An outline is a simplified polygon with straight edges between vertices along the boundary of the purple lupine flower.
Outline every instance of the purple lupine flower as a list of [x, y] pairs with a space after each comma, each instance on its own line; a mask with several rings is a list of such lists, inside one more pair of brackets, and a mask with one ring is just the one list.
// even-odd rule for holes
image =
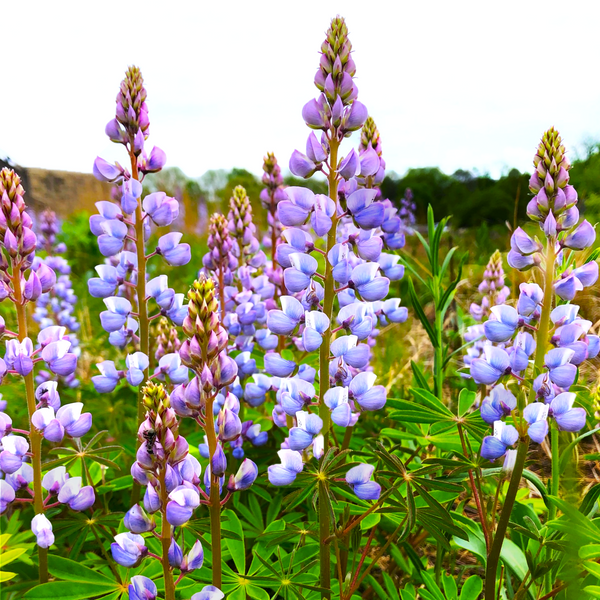
[[384, 386], [380, 385], [373, 385], [377, 377], [373, 372], [363, 372], [356, 375], [352, 380], [349, 386], [349, 395], [363, 410], [379, 410], [386, 404], [386, 391]]
[[6, 473], [11, 474], [19, 470], [23, 463], [26, 454], [29, 450], [29, 443], [25, 437], [11, 434], [2, 438], [2, 452], [0, 452], [0, 470]]
[[31, 529], [36, 537], [37, 545], [41, 548], [48, 548], [54, 544], [55, 539], [52, 528], [52, 525], [45, 515], [40, 513], [34, 516], [31, 523]]
[[207, 585], [200, 592], [193, 594], [191, 600], [221, 600], [226, 597], [223, 592], [216, 587], [211, 585]]
[[29, 338], [26, 338], [21, 342], [15, 339], [6, 340], [6, 353], [4, 358], [7, 368], [13, 370], [24, 377], [33, 371], [33, 362], [31, 356], [33, 352], [33, 344]]
[[92, 486], [86, 486], [82, 487], [82, 477], [71, 477], [62, 485], [58, 494], [58, 501], [69, 506], [72, 510], [79, 511], [87, 510], [95, 503], [95, 494]]
[[281, 465], [272, 465], [268, 467], [268, 478], [271, 484], [277, 486], [283, 486], [288, 485], [294, 481], [296, 477], [303, 469], [302, 457], [301, 453], [290, 449], [283, 449], [278, 451], [278, 455], [281, 461]]
[[350, 469], [347, 473], [345, 478], [347, 483], [353, 490], [357, 497], [363, 500], [377, 500], [381, 492], [381, 486], [377, 483], [371, 480], [374, 469], [373, 465], [361, 464]]
[[129, 600], [156, 600], [158, 593], [157, 588], [153, 581], [147, 577], [138, 575], [131, 578], [128, 588]]
[[181, 572], [189, 572], [193, 570], [201, 568], [204, 560], [204, 553], [201, 541], [197, 539], [189, 553], [184, 556], [181, 562], [180, 567]]
[[480, 410], [482, 419], [487, 423], [491, 424], [505, 416], [509, 415], [517, 406], [517, 401], [515, 396], [501, 384], [496, 386], [491, 390], [490, 395], [483, 400]]
[[547, 419], [549, 406], [541, 402], [534, 402], [526, 406], [523, 412], [523, 416], [525, 420], [529, 425], [528, 430], [528, 435], [534, 442], [539, 443], [543, 442], [548, 432], [548, 426]]
[[244, 490], [250, 488], [258, 476], [258, 469], [255, 463], [246, 457], [242, 463], [235, 476], [231, 474], [227, 488], [231, 492]]
[[490, 385], [494, 384], [504, 375], [510, 372], [510, 358], [508, 354], [504, 349], [492, 346], [483, 347], [484, 357], [475, 359], [471, 362], [470, 369], [470, 373], [474, 381], [479, 384]]
[[386, 296], [389, 290], [389, 279], [386, 277], [377, 276], [379, 265], [376, 263], [363, 263], [355, 267], [352, 271], [350, 282], [350, 286], [357, 291], [364, 300], [371, 302], [381, 300]]
[[10, 503], [14, 501], [15, 497], [15, 489], [11, 486], [9, 482], [4, 479], [0, 479], [0, 514], [3, 514], [6, 509]]
[[549, 371], [549, 376], [551, 381], [558, 386], [566, 390], [572, 385], [577, 375], [577, 367], [570, 362], [575, 353], [572, 349], [566, 348], [556, 348], [549, 351], [545, 357], [545, 365]]
[[563, 392], [555, 397], [550, 404], [550, 414], [555, 420], [560, 430], [573, 432], [577, 432], [585, 426], [586, 418], [586, 410], [580, 407], [573, 408], [573, 404], [575, 400], [575, 394], [567, 392]]
[[490, 308], [491, 316], [484, 324], [484, 331], [487, 339], [493, 342], [505, 342], [512, 338], [519, 324], [519, 315], [516, 309], [507, 305], [497, 305]]
[[124, 520], [125, 527], [134, 534], [139, 534], [148, 532], [153, 530], [156, 526], [153, 518], [149, 516], [139, 504], [135, 504], [125, 515]]
[[519, 437], [518, 432], [514, 426], [508, 425], [502, 421], [496, 421], [494, 424], [494, 435], [485, 437], [482, 443], [481, 450], [481, 456], [486, 459], [493, 461], [505, 455], [508, 449], [516, 443]]
[[148, 550], [144, 542], [144, 538], [140, 535], [125, 532], [115, 535], [115, 541], [111, 545], [111, 551], [113, 558], [119, 565], [130, 568], [138, 565], [147, 554]]
[[297, 426], [290, 429], [289, 436], [289, 445], [290, 449], [299, 451], [307, 448], [313, 441], [316, 435], [320, 433], [323, 426], [323, 421], [319, 416], [305, 411], [297, 411], [296, 418]]

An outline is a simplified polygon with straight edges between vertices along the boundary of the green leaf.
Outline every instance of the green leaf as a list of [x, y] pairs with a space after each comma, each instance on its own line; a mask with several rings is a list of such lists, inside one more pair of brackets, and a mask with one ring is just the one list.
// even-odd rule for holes
[[72, 560], [51, 554], [48, 557], [48, 570], [54, 576], [60, 579], [73, 582], [91, 583], [116, 588], [118, 584], [113, 580], [100, 573]]
[[433, 347], [437, 349], [438, 343], [437, 338], [434, 330], [422, 307], [416, 292], [411, 278], [409, 276], [408, 281], [408, 290], [412, 305], [417, 317], [425, 329], [429, 337]]
[[459, 394], [458, 403], [458, 412], [460, 417], [464, 416], [474, 404], [476, 396], [476, 392], [463, 388]]
[[388, 595], [383, 597], [385, 599], [396, 600], [400, 600], [396, 586], [393, 581], [390, 575], [384, 571], [383, 576], [384, 584]]
[[421, 575], [426, 586], [428, 591], [431, 592], [432, 597], [438, 600], [445, 600], [444, 596], [432, 577], [427, 571], [422, 571]]
[[431, 391], [425, 375], [423, 371], [418, 364], [411, 360], [411, 366], [413, 375], [420, 388], [424, 389], [428, 391]]
[[458, 596], [458, 592], [456, 582], [454, 577], [448, 574], [444, 574], [442, 581], [443, 588], [445, 596], [449, 600], [455, 600]]
[[374, 527], [380, 522], [381, 518], [381, 513], [372, 513], [368, 515], [361, 521], [360, 526], [362, 530], [369, 530]]
[[593, 559], [600, 557], [600, 544], [588, 544], [588, 545], [580, 547], [578, 553], [580, 558], [584, 560]]
[[483, 588], [483, 583], [480, 577], [476, 575], [471, 575], [465, 582], [462, 587], [460, 595], [460, 600], [478, 600]]
[[0, 568], [2, 568], [18, 558], [26, 552], [26, 548], [14, 548], [9, 550], [1, 552], [0, 555]]
[[71, 581], [67, 582], [54, 582], [42, 584], [35, 587], [26, 592], [23, 598], [31, 600], [88, 600], [91, 598], [99, 598], [108, 594], [112, 593], [113, 590], [101, 585], [92, 583], [74, 582]]
[[566, 446], [561, 454], [559, 464], [559, 473], [562, 474], [566, 468], [572, 452], [579, 442], [588, 437], [600, 431], [600, 427], [580, 435], [576, 438], [567, 446]]
[[600, 586], [591, 585], [584, 588], [583, 587], [583, 592], [584, 592], [595, 598], [600, 598]]
[[239, 536], [241, 540], [235, 540], [228, 537], [225, 541], [228, 549], [231, 554], [239, 574], [244, 575], [246, 571], [244, 535], [241, 523], [235, 512], [231, 510], [226, 510], [222, 513], [228, 520], [223, 529], [228, 529]]

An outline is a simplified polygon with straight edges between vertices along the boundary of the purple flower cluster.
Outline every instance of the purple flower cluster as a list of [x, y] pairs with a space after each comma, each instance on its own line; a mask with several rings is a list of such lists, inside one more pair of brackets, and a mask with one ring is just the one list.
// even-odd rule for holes
[[[386, 403], [386, 391], [382, 385], [375, 385], [376, 375], [369, 370], [370, 346], [377, 334], [376, 325], [404, 321], [408, 315], [398, 299], [385, 300], [391, 280], [401, 279], [404, 268], [398, 264], [399, 257], [383, 252], [384, 247], [395, 250], [404, 246], [401, 219], [389, 201], [382, 199], [378, 185], [383, 180], [385, 168], [378, 131], [363, 105], [357, 99], [358, 91], [354, 81], [355, 68], [345, 22], [339, 17], [333, 20], [321, 49], [321, 62], [314, 82], [322, 95], [304, 106], [303, 117], [310, 128], [321, 132], [320, 141], [312, 131], [307, 141], [305, 154], [295, 150], [290, 160], [290, 170], [296, 175], [306, 178], [321, 170], [329, 180], [329, 195], [317, 194], [304, 187], [288, 187], [277, 208], [279, 220], [285, 228], [275, 254], [277, 264], [282, 267], [286, 293], [279, 298], [279, 308], [270, 309], [267, 318], [268, 331], [283, 338], [283, 343], [268, 351], [264, 359], [265, 369], [272, 379], [254, 377], [263, 394], [269, 389], [275, 391], [274, 424], [290, 430], [280, 452], [281, 464], [269, 467], [269, 481], [275, 485], [288, 485], [303, 470], [303, 457], [312, 455], [319, 460], [327, 448], [331, 422], [345, 428], [354, 426], [362, 410], [379, 410]], [[349, 475], [348, 483], [356, 490], [364, 489], [364, 500], [379, 497], [379, 485], [366, 485], [373, 471]], [[318, 398], [315, 387], [318, 371], [307, 364], [298, 364], [289, 351], [280, 351], [286, 346], [308, 354], [319, 351]], [[346, 157], [337, 158], [340, 141], [362, 127], [360, 151], [351, 150]], [[319, 415], [310, 411], [317, 401]]]
[[469, 308], [470, 315], [479, 323], [467, 327], [464, 336], [465, 342], [471, 343], [464, 358], [465, 365], [469, 366], [474, 359], [481, 357], [485, 347], [493, 343], [485, 337], [484, 326], [482, 322], [488, 319], [492, 313], [493, 307], [503, 305], [507, 300], [510, 294], [510, 290], [505, 284], [505, 276], [502, 264], [502, 255], [496, 250], [490, 258], [483, 275], [483, 279], [477, 288], [481, 298], [480, 303], [472, 302]]
[[[25, 396], [29, 417], [29, 430], [13, 428], [12, 418], [6, 412], [0, 412], [0, 470], [5, 476], [0, 482], [0, 512], [4, 512], [9, 504], [15, 500], [33, 503], [35, 512], [31, 526], [41, 549], [47, 549], [54, 541], [51, 522], [43, 514], [46, 509], [63, 504], [74, 510], [80, 511], [90, 508], [96, 500], [92, 486], [83, 486], [81, 477], [69, 477], [64, 467], [58, 467], [43, 475], [41, 460], [31, 461], [32, 456], [42, 457], [42, 439], [58, 444], [66, 437], [78, 439], [91, 430], [92, 414], [83, 412], [83, 404], [79, 402], [61, 406], [57, 382], [48, 380], [50, 375], [41, 375], [42, 382], [35, 390], [34, 381], [36, 365], [43, 363], [48, 371], [71, 383], [77, 366], [77, 356], [73, 349], [73, 340], [67, 333], [67, 328], [51, 319], [39, 319], [42, 328], [37, 337], [37, 348], [28, 335], [26, 305], [40, 300], [43, 294], [58, 298], [55, 286], [59, 284], [52, 266], [35, 256], [35, 249], [41, 245], [32, 229], [32, 222], [23, 199], [24, 192], [17, 174], [7, 168], [0, 171], [0, 301], [9, 299], [16, 309], [18, 330], [14, 332], [6, 328], [4, 319], [0, 316], [0, 335], [6, 338], [6, 352], [0, 360], [0, 382], [7, 375], [22, 377], [25, 381]], [[72, 325], [68, 310], [64, 316], [68, 324]], [[50, 503], [52, 494], [57, 495], [57, 502]], [[16, 498], [21, 492], [25, 497]], [[43, 235], [54, 235], [50, 231]]]
[[262, 205], [267, 211], [269, 234], [263, 237], [263, 247], [271, 249], [271, 256], [265, 270], [270, 282], [276, 286], [277, 297], [286, 291], [283, 287], [283, 272], [276, 259], [277, 246], [281, 241], [283, 229], [277, 215], [277, 207], [280, 202], [287, 199], [279, 166], [276, 158], [273, 153], [268, 153], [264, 160], [262, 181], [265, 186], [260, 195]]
[[[76, 334], [80, 328], [80, 324], [74, 314], [74, 309], [77, 302], [77, 297], [74, 293], [70, 277], [71, 267], [63, 255], [67, 252], [66, 244], [56, 241], [59, 230], [58, 220], [55, 213], [50, 210], [44, 210], [40, 216], [38, 224], [39, 234], [37, 248], [45, 253], [44, 258], [36, 257], [35, 261], [41, 261], [57, 274], [57, 281], [51, 290], [41, 294], [37, 301], [33, 319], [39, 323], [41, 329], [54, 325], [64, 327], [69, 333], [69, 340], [74, 353], [79, 356], [79, 344]], [[80, 384], [73, 373], [68, 376], [62, 378], [62, 383], [69, 387], [76, 387]], [[36, 382], [40, 383], [51, 379], [51, 373], [42, 371], [37, 374]]]
[[[163, 385], [150, 382], [143, 388], [144, 405], [147, 410], [144, 422], [139, 426], [138, 437], [140, 443], [135, 462], [131, 470], [135, 481], [146, 488], [143, 500], [143, 506], [136, 504], [125, 515], [124, 524], [128, 531], [116, 535], [111, 546], [112, 556], [117, 563], [128, 568], [136, 567], [148, 556], [161, 560], [167, 596], [172, 597], [176, 584], [173, 579], [173, 569], [178, 569], [180, 573], [178, 581], [186, 574], [201, 567], [204, 560], [204, 552], [201, 542], [197, 540], [186, 553], [176, 540], [176, 528], [185, 525], [201, 503], [208, 503], [208, 496], [201, 488], [201, 464], [188, 452], [189, 447], [185, 438], [179, 434], [178, 418]], [[135, 575], [129, 588], [130, 598], [156, 598], [156, 586], [149, 578]], [[157, 536], [161, 541], [163, 557], [149, 553], [143, 534], [152, 534], [156, 527], [154, 513], [161, 513], [161, 532]]]
[[[89, 291], [92, 296], [103, 298], [107, 310], [100, 314], [101, 326], [108, 332], [110, 344], [120, 348], [134, 346], [134, 352], [128, 356], [125, 369], [118, 369], [113, 361], [105, 361], [97, 366], [101, 374], [92, 378], [97, 390], [102, 393], [111, 392], [123, 377], [134, 387], [142, 385], [150, 376], [149, 322], [163, 315], [180, 327], [188, 310], [183, 304], [183, 294], [178, 294], [168, 286], [167, 275], [159, 275], [147, 281], [147, 260], [156, 255], [161, 256], [169, 266], [187, 265], [191, 258], [190, 244], [181, 243], [182, 233], [170, 231], [159, 237], [157, 245], [150, 253], [146, 253], [146, 246], [154, 227], [168, 227], [178, 218], [179, 202], [160, 191], [146, 195], [142, 200], [142, 182], [146, 174], [160, 171], [166, 162], [165, 153], [155, 146], [148, 156], [144, 147], [149, 134], [149, 123], [145, 89], [140, 70], [130, 66], [121, 85], [116, 101], [116, 117], [106, 126], [106, 132], [111, 140], [124, 146], [130, 158], [131, 172], [117, 163], [111, 164], [98, 157], [94, 164], [94, 173], [98, 179], [121, 185], [115, 201], [104, 201], [96, 203], [99, 213], [90, 218], [90, 230], [97, 236], [100, 251], [106, 258], [105, 263], [96, 267], [98, 276], [89, 280]], [[187, 379], [187, 371], [182, 369], [176, 352], [162, 356], [155, 375], [163, 378], [166, 374], [178, 383]], [[148, 303], [152, 298], [158, 311], [153, 315], [148, 316]]]
[[[553, 418], [559, 430], [577, 432], [585, 425], [586, 415], [584, 408], [573, 407], [576, 396], [568, 390], [576, 381], [579, 366], [586, 360], [596, 357], [600, 350], [600, 338], [590, 334], [591, 322], [578, 316], [579, 306], [572, 304], [559, 304], [553, 309], [554, 295], [563, 300], [572, 301], [576, 292], [595, 282], [598, 276], [598, 264], [593, 260], [575, 269], [575, 252], [588, 248], [595, 241], [595, 230], [584, 220], [578, 225], [577, 193], [569, 183], [568, 164], [560, 136], [551, 128], [543, 137], [534, 160], [535, 171], [530, 181], [530, 189], [535, 195], [528, 206], [529, 217], [538, 222], [546, 242], [545, 246], [519, 228], [512, 235], [509, 263], [520, 270], [541, 267], [545, 269], [545, 289], [533, 282], [521, 284], [516, 307], [500, 304], [489, 307], [490, 317], [483, 325], [484, 336], [491, 343], [483, 348], [483, 356], [471, 360], [470, 373], [477, 384], [494, 387], [481, 404], [481, 413], [484, 420], [494, 426], [494, 435], [485, 438], [482, 447], [482, 456], [493, 460], [505, 455], [525, 431], [534, 442], [541, 443], [548, 432], [548, 417]], [[525, 387], [530, 387], [528, 404], [519, 404], [517, 396], [525, 393]], [[505, 384], [511, 376], [517, 382], [516, 395]], [[513, 417], [514, 425], [506, 424], [501, 418]], [[530, 359], [535, 356], [535, 367], [530, 372]], [[529, 331], [537, 331], [536, 340]]]

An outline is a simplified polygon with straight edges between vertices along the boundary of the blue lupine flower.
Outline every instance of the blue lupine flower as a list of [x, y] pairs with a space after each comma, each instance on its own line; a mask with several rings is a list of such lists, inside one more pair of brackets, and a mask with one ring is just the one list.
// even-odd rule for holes
[[554, 288], [555, 292], [561, 299], [569, 301], [573, 300], [577, 292], [582, 290], [586, 287], [589, 287], [598, 281], [599, 269], [597, 261], [591, 261], [572, 271], [568, 270], [564, 272], [559, 280], [555, 283]]
[[104, 299], [104, 302], [108, 310], [100, 313], [101, 324], [104, 330], [110, 333], [111, 332], [119, 330], [125, 324], [132, 309], [131, 303], [125, 298], [112, 296]]
[[482, 419], [487, 423], [491, 424], [505, 416], [509, 415], [517, 406], [517, 398], [501, 384], [496, 386], [491, 390], [490, 395], [483, 400], [480, 410]]
[[514, 446], [519, 437], [518, 432], [514, 426], [505, 424], [503, 421], [496, 421], [494, 424], [494, 435], [485, 437], [482, 443], [481, 452], [481, 456], [486, 459], [493, 461], [505, 455], [509, 447]]
[[82, 487], [82, 477], [70, 477], [64, 484], [59, 491], [57, 499], [60, 503], [67, 504], [72, 510], [79, 511], [87, 510], [95, 503], [95, 495], [93, 487], [89, 485]]
[[281, 237], [288, 243], [279, 243], [276, 249], [276, 261], [282, 268], [287, 268], [292, 266], [289, 257], [291, 254], [299, 252], [304, 253], [314, 246], [311, 236], [304, 230], [292, 227], [284, 230]]
[[350, 194], [347, 199], [347, 207], [359, 227], [363, 229], [373, 229], [379, 227], [383, 222], [385, 214], [384, 206], [378, 202], [374, 202], [378, 192], [376, 189], [360, 189]]
[[255, 463], [246, 457], [240, 466], [236, 475], [235, 476], [231, 475], [227, 487], [230, 492], [239, 491], [247, 489], [251, 486], [258, 476], [258, 469]]
[[126, 567], [133, 567], [138, 565], [147, 554], [148, 550], [145, 545], [144, 538], [140, 535], [130, 533], [126, 532], [115, 535], [115, 541], [111, 545], [111, 552], [114, 560], [120, 565]]
[[523, 412], [523, 416], [525, 420], [529, 425], [528, 430], [529, 437], [535, 442], [541, 444], [544, 440], [548, 432], [548, 426], [547, 419], [549, 406], [541, 402], [534, 402], [526, 406]]
[[267, 376], [263, 374], [254, 374], [252, 377], [253, 381], [247, 381], [244, 391], [244, 398], [250, 406], [257, 407], [263, 404], [266, 398], [266, 394], [271, 388], [271, 379]]
[[143, 209], [157, 226], [168, 226], [179, 216], [179, 205], [176, 199], [168, 197], [165, 192], [154, 192], [145, 197], [142, 204]]
[[591, 246], [594, 242], [596, 238], [596, 233], [594, 227], [586, 220], [584, 220], [572, 231], [562, 240], [562, 246], [568, 248], [575, 250], [583, 250]]
[[191, 600], [221, 600], [225, 597], [223, 593], [217, 587], [210, 585], [205, 586], [201, 592], [196, 593], [192, 596]]
[[585, 426], [586, 418], [586, 410], [580, 407], [573, 408], [573, 404], [575, 400], [575, 394], [567, 392], [563, 392], [555, 397], [550, 404], [550, 414], [555, 420], [560, 430], [572, 432], [577, 432]]
[[288, 256], [293, 267], [287, 268], [284, 272], [284, 280], [287, 290], [294, 293], [301, 292], [307, 288], [311, 280], [312, 275], [317, 271], [318, 264], [315, 258], [310, 255], [301, 253], [293, 253]]
[[358, 338], [354, 335], [347, 335], [336, 338], [331, 344], [331, 354], [337, 358], [343, 357], [344, 361], [351, 366], [358, 369], [364, 368], [368, 364], [369, 358], [369, 348], [367, 344], [357, 344]]
[[376, 263], [361, 263], [352, 270], [351, 279], [351, 284], [364, 300], [369, 301], [373, 301], [382, 300], [387, 294], [389, 290], [389, 286], [390, 280], [386, 277], [382, 277], [378, 276], [379, 265]]
[[470, 375], [477, 384], [492, 385], [496, 383], [498, 379], [509, 372], [510, 368], [510, 358], [506, 351], [500, 348], [493, 346], [483, 346], [484, 358], [479, 358], [472, 360], [470, 368]]
[[102, 393], [108, 393], [113, 391], [120, 379], [124, 376], [123, 372], [117, 370], [113, 361], [104, 361], [95, 365], [101, 374], [91, 378], [97, 392]]
[[200, 500], [196, 487], [184, 485], [180, 485], [173, 490], [169, 495], [169, 501], [166, 508], [166, 517], [168, 522], [174, 526], [180, 526], [187, 522], [191, 517], [195, 508], [199, 507]]
[[167, 263], [172, 266], [181, 266], [187, 264], [191, 259], [191, 250], [189, 244], [185, 243], [181, 244], [180, 241], [183, 236], [183, 234], [179, 232], [172, 232], [162, 236], [158, 242], [157, 252], [162, 255]]
[[545, 366], [548, 368], [551, 381], [561, 388], [568, 389], [573, 383], [577, 375], [577, 367], [569, 362], [576, 353], [568, 348], [556, 348], [549, 351], [545, 357]]
[[128, 355], [126, 359], [126, 363], [128, 370], [126, 374], [126, 378], [129, 384], [135, 387], [139, 386], [144, 378], [144, 370], [148, 368], [149, 364], [149, 359], [143, 352], [136, 352], [135, 353]]
[[[35, 536], [37, 545], [41, 548], [49, 548], [54, 543], [55, 539], [53, 532], [51, 523], [43, 513], [41, 513], [34, 516], [31, 522], [31, 529]], [[13, 492], [13, 500], [14, 498], [14, 490]]]
[[330, 325], [329, 319], [324, 313], [317, 311], [305, 312], [305, 324], [302, 335], [302, 342], [306, 352], [312, 352], [318, 349], [322, 343], [322, 335], [326, 332]]
[[181, 562], [180, 568], [182, 573], [189, 572], [193, 570], [201, 568], [204, 560], [204, 553], [202, 545], [200, 540], [196, 540], [192, 548], [188, 554], [184, 556]]
[[108, 257], [115, 255], [123, 249], [124, 241], [128, 231], [128, 227], [123, 221], [117, 220], [103, 220], [100, 226], [103, 232], [98, 238], [98, 244], [100, 252], [103, 256]]
[[540, 306], [543, 299], [543, 291], [539, 285], [534, 283], [521, 283], [519, 287], [520, 293], [517, 305], [517, 310], [520, 316], [525, 317], [539, 316]]
[[125, 527], [132, 533], [137, 534], [145, 533], [153, 530], [156, 525], [154, 521], [144, 510], [139, 504], [135, 504], [125, 515], [124, 520]]
[[168, 560], [170, 566], [176, 568], [180, 568], [183, 558], [183, 553], [181, 548], [173, 537], [168, 552]]
[[357, 497], [363, 500], [377, 500], [381, 492], [381, 486], [377, 483], [371, 480], [374, 469], [373, 465], [361, 464], [350, 469], [347, 473], [345, 478], [347, 483], [353, 490]]
[[367, 410], [379, 410], [386, 404], [386, 391], [384, 386], [380, 385], [373, 385], [377, 377], [373, 372], [361, 372], [354, 377], [350, 383], [349, 388], [350, 397], [359, 404], [362, 409]]
[[487, 339], [495, 343], [505, 342], [512, 338], [519, 324], [519, 315], [516, 309], [507, 305], [497, 305], [490, 308], [491, 316], [484, 324], [484, 329]]
[[290, 449], [283, 449], [278, 451], [278, 455], [281, 461], [281, 465], [272, 465], [268, 467], [268, 478], [271, 484], [278, 486], [288, 485], [294, 481], [296, 477], [303, 469], [302, 457], [301, 453]]
[[97, 298], [106, 298], [115, 294], [116, 289], [120, 282], [116, 267], [106, 264], [95, 266], [95, 269], [99, 277], [95, 278], [90, 278], [88, 281], [88, 287], [90, 295]]
[[144, 576], [136, 575], [131, 578], [129, 586], [128, 585], [129, 600], [156, 600], [158, 593], [156, 586], [152, 580]]
[[277, 353], [270, 352], [270, 353], [265, 354], [264, 361], [264, 367], [267, 373], [276, 377], [287, 377], [292, 374], [296, 367], [296, 363], [290, 360], [284, 359]]
[[290, 429], [289, 434], [289, 447], [293, 450], [303, 450], [312, 444], [314, 437], [320, 433], [323, 426], [323, 421], [318, 415], [302, 411], [297, 411], [296, 416], [297, 426]]
[[376, 259], [369, 259], [372, 260], [377, 260], [384, 275], [391, 281], [396, 281], [403, 278], [405, 269], [404, 265], [398, 265], [401, 256], [383, 253]]
[[356, 424], [359, 414], [353, 413], [349, 401], [349, 389], [342, 387], [332, 387], [325, 393], [324, 400], [325, 404], [330, 408], [332, 421], [337, 425], [343, 427], [350, 427]]
[[[337, 318], [338, 322], [347, 329], [361, 341], [368, 338], [374, 330], [374, 320], [372, 316], [369, 312], [365, 303], [359, 302], [354, 302], [342, 307], [339, 312]], [[392, 309], [389, 313], [394, 314], [395, 312], [391, 305], [387, 305]]]
[[287, 227], [292, 227], [304, 224], [313, 208], [315, 201], [315, 196], [313, 192], [307, 188], [293, 186], [285, 188], [285, 192], [289, 199], [283, 201], [278, 204], [278, 215], [282, 224]]

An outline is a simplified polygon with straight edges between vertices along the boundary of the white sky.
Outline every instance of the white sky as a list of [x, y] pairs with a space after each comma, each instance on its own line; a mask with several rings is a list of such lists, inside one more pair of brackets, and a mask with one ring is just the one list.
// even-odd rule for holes
[[113, 2], [4, 0], [2, 33], [3, 63], [0, 90], [0, 156], [8, 155], [21, 166], [90, 171], [96, 154], [108, 159], [123, 159], [122, 148], [107, 140], [103, 127], [114, 115], [115, 97], [126, 66], [137, 63], [145, 76], [151, 125], [150, 148], [154, 143], [166, 151], [169, 166], [178, 166], [195, 178], [209, 169], [240, 167], [259, 174], [265, 152], [274, 151], [285, 170], [294, 147], [303, 150], [308, 131], [301, 118], [301, 106], [318, 93], [312, 82], [318, 63], [318, 51], [331, 17], [338, 13], [346, 17], [354, 50], [360, 101], [365, 103], [379, 127], [388, 168], [402, 174], [408, 167], [439, 166], [448, 173], [463, 167], [497, 175], [511, 166], [527, 171], [543, 130], [554, 124], [573, 151], [590, 138], [600, 139], [600, 78], [598, 74], [598, 30], [600, 3], [595, 1], [411, 1], [228, 1]]

